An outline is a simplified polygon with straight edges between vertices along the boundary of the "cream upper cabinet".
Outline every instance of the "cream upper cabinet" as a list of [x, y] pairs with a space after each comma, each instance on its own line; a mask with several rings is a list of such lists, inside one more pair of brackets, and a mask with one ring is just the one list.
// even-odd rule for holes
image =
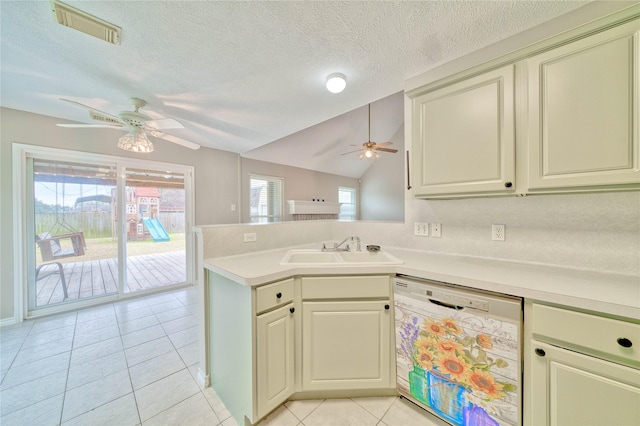
[[440, 73], [426, 84], [406, 91], [411, 103], [412, 162], [409, 181], [414, 196], [420, 198], [453, 198], [477, 196], [520, 195], [561, 192], [640, 190], [640, 19], [636, 18], [625, 23], [603, 22], [601, 28], [580, 29], [541, 41], [479, 65], [447, 75]]
[[639, 125], [640, 111], [638, 101], [640, 81], [639, 65], [640, 57], [640, 21], [636, 20], [631, 22], [535, 56], [526, 60], [528, 72], [528, 186], [531, 191], [550, 189], [600, 187], [604, 185], [640, 184]]
[[514, 65], [509, 65], [423, 94], [413, 99], [412, 149], [413, 163], [413, 195], [422, 197], [479, 193], [513, 193], [515, 188], [514, 81]]

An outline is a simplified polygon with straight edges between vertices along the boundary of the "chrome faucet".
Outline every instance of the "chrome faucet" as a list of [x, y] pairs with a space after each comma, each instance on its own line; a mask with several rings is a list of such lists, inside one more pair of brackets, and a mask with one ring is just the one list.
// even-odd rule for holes
[[343, 248], [340, 248], [344, 243], [350, 240], [358, 242], [357, 243], [357, 251], [361, 251], [361, 245], [360, 238], [357, 236], [352, 236], [344, 239], [342, 242], [338, 243], [334, 243], [334, 244], [332, 248], [327, 248], [325, 243], [323, 243], [323, 245], [321, 249], [321, 251], [349, 251], [349, 246], [347, 243], [347, 246]]

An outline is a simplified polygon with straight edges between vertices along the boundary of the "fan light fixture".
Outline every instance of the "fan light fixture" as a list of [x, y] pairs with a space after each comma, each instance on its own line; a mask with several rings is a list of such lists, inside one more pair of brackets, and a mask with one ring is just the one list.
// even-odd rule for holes
[[346, 86], [346, 78], [343, 74], [339, 73], [335, 73], [328, 76], [326, 84], [327, 89], [332, 93], [339, 93], [343, 91]]
[[132, 152], [149, 153], [154, 151], [154, 146], [149, 140], [144, 131], [140, 128], [135, 127], [130, 132], [119, 138], [117, 146], [122, 149], [128, 151]]

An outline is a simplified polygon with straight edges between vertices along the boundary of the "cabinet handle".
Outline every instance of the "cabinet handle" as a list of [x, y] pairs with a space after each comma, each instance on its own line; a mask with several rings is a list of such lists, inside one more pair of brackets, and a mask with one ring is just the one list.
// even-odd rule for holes
[[389, 304], [385, 304], [384, 306], [385, 310], [389, 310], [390, 309], [390, 305]]
[[632, 347], [632, 341], [627, 338], [618, 338], [617, 341], [618, 344], [623, 347], [628, 348]]
[[406, 158], [407, 176], [407, 190], [410, 190], [412, 187], [410, 181], [410, 162], [409, 151], [406, 151]]
[[288, 310], [290, 310], [290, 313], [294, 313], [295, 312], [295, 308], [293, 307], [292, 307]]
[[547, 354], [546, 353], [543, 349], [539, 348], [536, 348], [534, 352], [536, 353], [536, 355], [543, 357]]
[[282, 296], [282, 293], [280, 292], [279, 291], [276, 295], [276, 296], [279, 300]]
[[505, 187], [508, 188], [512, 187], [512, 182], [505, 182]]

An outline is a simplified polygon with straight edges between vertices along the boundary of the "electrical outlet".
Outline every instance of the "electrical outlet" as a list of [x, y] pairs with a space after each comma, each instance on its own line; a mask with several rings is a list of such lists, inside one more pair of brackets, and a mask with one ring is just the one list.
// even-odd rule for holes
[[426, 237], [429, 236], [429, 224], [427, 223], [415, 222], [414, 225], [414, 235], [418, 236], [422, 236]]
[[505, 241], [506, 227], [505, 225], [501, 224], [493, 224], [492, 227], [492, 240], [495, 241]]
[[244, 242], [253, 242], [257, 241], [257, 234], [255, 233], [244, 233]]
[[440, 238], [441, 236], [441, 231], [442, 229], [441, 224], [437, 223], [432, 223], [431, 226], [431, 233], [432, 237], [436, 238]]

